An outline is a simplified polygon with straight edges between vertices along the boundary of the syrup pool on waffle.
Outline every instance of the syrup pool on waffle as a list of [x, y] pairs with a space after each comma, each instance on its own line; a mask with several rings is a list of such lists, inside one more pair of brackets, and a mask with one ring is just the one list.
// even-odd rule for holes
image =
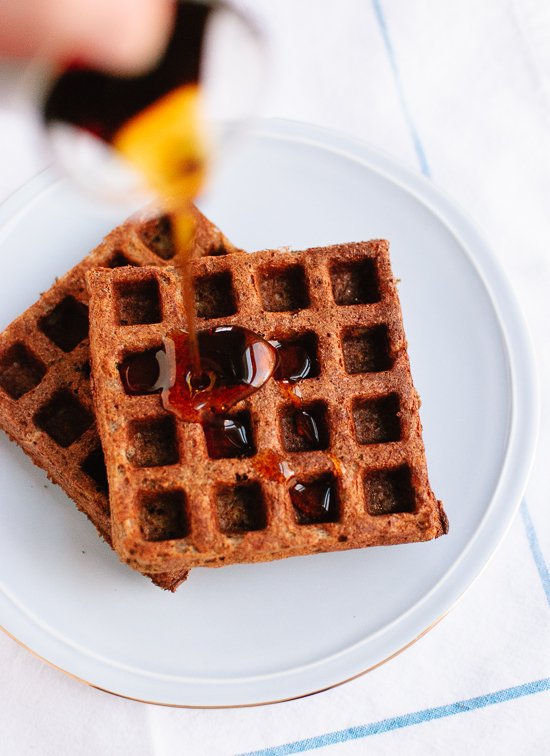
[[[131, 355], [118, 366], [126, 394], [162, 393], [163, 406], [186, 422], [200, 422], [203, 426], [210, 457], [223, 458], [256, 456], [254, 464], [258, 472], [266, 478], [293, 481], [294, 473], [288, 461], [269, 449], [257, 452], [247, 424], [225, 414], [231, 407], [260, 389], [272, 377], [277, 380], [283, 393], [290, 398], [295, 409], [293, 418], [296, 430], [305, 447], [312, 450], [324, 448], [323, 435], [314, 414], [304, 409], [296, 384], [314, 374], [316, 367], [308, 350], [299, 344], [282, 344], [277, 341], [269, 342], [250, 330], [237, 326], [222, 326], [198, 332], [200, 373], [193, 373], [189, 334], [183, 331], [173, 332], [164, 339], [164, 348]], [[333, 483], [329, 479], [312, 484], [293, 483], [290, 491], [293, 503], [305, 523], [310, 520], [322, 521], [332, 516], [336, 501]]]
[[183, 331], [173, 332], [165, 338], [163, 350], [151, 350], [129, 357], [120, 364], [119, 370], [125, 390], [128, 394], [162, 393], [163, 405], [185, 422], [201, 422], [206, 434], [210, 455], [215, 458], [249, 456], [257, 452], [248, 427], [237, 418], [225, 415], [232, 406], [261, 388], [272, 376], [278, 361], [278, 351], [268, 342], [248, 329], [236, 326], [222, 326], [198, 332], [198, 341], [200, 372], [195, 372], [189, 333]]

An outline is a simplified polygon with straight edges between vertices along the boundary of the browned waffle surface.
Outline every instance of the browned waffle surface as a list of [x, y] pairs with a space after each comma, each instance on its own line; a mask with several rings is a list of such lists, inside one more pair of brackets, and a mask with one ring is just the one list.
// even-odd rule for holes
[[[173, 267], [90, 271], [87, 278], [91, 301], [91, 347], [95, 405], [109, 475], [113, 541], [122, 558], [135, 567], [152, 571], [270, 560], [300, 554], [431, 539], [447, 531], [446, 517], [429, 486], [418, 411], [419, 399], [412, 383], [400, 307], [390, 266], [387, 242], [376, 241], [295, 252], [273, 251], [194, 261], [192, 270], [199, 286], [210, 293], [202, 302], [200, 328], [238, 324], [284, 344], [299, 341], [309, 352], [314, 368], [299, 384], [302, 408], [315, 418], [319, 437], [313, 444], [297, 432], [295, 408], [287, 385], [273, 379], [229, 413], [244, 422], [253, 438], [253, 448], [243, 458], [217, 458], [201, 424], [184, 422], [164, 410], [159, 395], [127, 395], [120, 379], [118, 365], [129, 356], [161, 347], [164, 335], [185, 327], [179, 275]], [[321, 514], [303, 509], [304, 497], [327, 496]], [[127, 320], [127, 311], [154, 312], [156, 317]], [[147, 304], [132, 308], [132, 296], [145, 297]]]
[[[96, 427], [89, 382], [88, 297], [85, 281], [86, 272], [96, 267], [143, 266], [165, 266], [175, 254], [167, 218], [158, 218], [143, 213], [111, 232], [98, 247], [60, 279], [29, 308], [0, 334], [0, 425], [47, 474], [52, 481], [59, 484], [93, 523], [101, 535], [110, 543], [110, 519], [105, 466], [100, 442]], [[236, 250], [215, 226], [196, 209], [196, 255], [219, 254]], [[155, 577], [156, 582], [167, 588], [175, 588], [182, 578], [181, 569], [179, 574]]]

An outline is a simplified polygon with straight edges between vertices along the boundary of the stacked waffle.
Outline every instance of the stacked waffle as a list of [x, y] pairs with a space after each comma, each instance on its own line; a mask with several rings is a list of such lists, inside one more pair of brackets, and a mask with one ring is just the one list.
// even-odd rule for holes
[[[67, 493], [126, 562], [162, 587], [174, 590], [192, 567], [263, 561], [316, 552], [426, 540], [447, 532], [446, 516], [429, 485], [418, 410], [419, 400], [412, 383], [401, 312], [385, 241], [349, 244], [299, 252], [263, 251], [243, 256], [210, 222], [196, 210], [195, 260], [191, 263], [200, 331], [222, 326], [243, 326], [283, 349], [298, 346], [309, 362], [306, 376], [292, 384], [278, 373], [255, 393], [232, 407], [227, 417], [237, 419], [248, 441], [245, 449], [224, 449], [201, 422], [187, 422], [165, 408], [160, 393], [128, 392], [120, 373], [121, 362], [161, 348], [171, 333], [186, 330], [180, 275], [170, 264], [174, 252], [168, 220], [143, 216], [120, 226], [0, 335], [0, 425]], [[300, 433], [300, 416], [313, 423], [314, 434]]]
[[[61, 486], [76, 505], [93, 523], [102, 537], [111, 545], [111, 528], [107, 474], [94, 414], [90, 382], [90, 371], [88, 297], [85, 278], [87, 271], [101, 267], [108, 268], [168, 265], [175, 254], [168, 219], [145, 214], [133, 218], [111, 232], [100, 245], [61, 278], [0, 335], [0, 426], [30, 457], [35, 464], [43, 468], [51, 480]], [[235, 248], [211, 222], [195, 209], [195, 255], [220, 255], [236, 252]], [[157, 572], [152, 578], [161, 587], [174, 590], [187, 574]]]

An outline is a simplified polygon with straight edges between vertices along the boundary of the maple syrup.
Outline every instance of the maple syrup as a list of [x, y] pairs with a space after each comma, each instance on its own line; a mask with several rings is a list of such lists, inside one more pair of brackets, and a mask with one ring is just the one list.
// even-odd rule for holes
[[269, 342], [277, 349], [279, 356], [279, 362], [276, 370], [274, 376], [276, 380], [287, 383], [295, 383], [304, 379], [311, 377], [314, 371], [314, 363], [312, 358], [307, 349], [299, 344], [290, 344], [284, 345], [275, 339]]
[[225, 413], [235, 404], [255, 392], [270, 379], [276, 367], [278, 358], [276, 349], [261, 337], [248, 329], [237, 326], [220, 326], [199, 332], [197, 340], [200, 364], [200, 373], [194, 371], [191, 355], [189, 334], [182, 331], [169, 334], [165, 341], [165, 348], [171, 372], [169, 383], [163, 390], [162, 398], [165, 407], [177, 414], [185, 421], [197, 422], [206, 411], [216, 414]]
[[310, 450], [322, 449], [325, 445], [321, 430], [317, 421], [313, 414], [305, 410], [301, 409], [294, 413], [294, 422], [297, 433], [306, 441]]
[[164, 349], [153, 349], [127, 357], [117, 366], [125, 392], [130, 395], [152, 394], [162, 392], [163, 405], [186, 421], [202, 423], [209, 455], [213, 459], [254, 456], [256, 451], [251, 429], [244, 412], [230, 418], [224, 414], [235, 404], [258, 390], [271, 376], [277, 364], [277, 352], [270, 344], [252, 331], [236, 326], [227, 326], [201, 331], [198, 335], [199, 357], [201, 368], [199, 373], [193, 371], [189, 334], [183, 331], [170, 334], [166, 339]]
[[[126, 357], [118, 367], [126, 394], [135, 395], [162, 392], [162, 400], [165, 407], [177, 414], [185, 421], [200, 422], [208, 413], [215, 414], [227, 412], [232, 406], [261, 388], [271, 377], [276, 367], [278, 356], [273, 346], [256, 333], [240, 326], [220, 326], [198, 332], [200, 372], [194, 372], [191, 358], [189, 333], [182, 331], [171, 332], [165, 339], [163, 349], [153, 349]], [[235, 438], [240, 432], [237, 425], [227, 424], [225, 430]]]
[[215, 459], [253, 456], [256, 452], [250, 429], [246, 422], [237, 417], [226, 417], [210, 414], [203, 421], [203, 425], [209, 456]]
[[290, 495], [296, 514], [299, 524], [310, 524], [336, 521], [338, 517], [338, 504], [334, 481], [331, 476], [324, 476], [318, 480], [310, 482], [297, 482], [290, 489]]
[[162, 390], [161, 377], [161, 365], [157, 356], [159, 352], [156, 348], [142, 353], [129, 355], [118, 367], [120, 377], [126, 393], [130, 395], [140, 395], [152, 393], [157, 393]]
[[257, 473], [262, 477], [282, 483], [286, 482], [294, 478], [294, 471], [289, 462], [285, 460], [276, 452], [270, 449], [266, 449], [259, 452], [254, 459], [254, 467]]
[[302, 339], [297, 342], [283, 343], [276, 340], [269, 341], [277, 350], [279, 359], [277, 367], [274, 373], [274, 378], [278, 381], [280, 391], [296, 410], [293, 415], [293, 420], [296, 432], [300, 436], [306, 441], [310, 450], [320, 449], [324, 448], [323, 434], [315, 417], [309, 412], [303, 409], [302, 394], [297, 384], [301, 381], [318, 375], [318, 365], [311, 347]]

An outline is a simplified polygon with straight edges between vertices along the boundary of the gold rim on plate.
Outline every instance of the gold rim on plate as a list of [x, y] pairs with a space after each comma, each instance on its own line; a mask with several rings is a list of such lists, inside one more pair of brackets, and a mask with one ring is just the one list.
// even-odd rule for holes
[[429, 625], [418, 635], [402, 647], [384, 659], [348, 678], [314, 691], [291, 697], [247, 704], [216, 705], [206, 706], [187, 704], [175, 704], [143, 699], [115, 692], [97, 685], [66, 670], [45, 658], [36, 652], [17, 638], [5, 628], [0, 626], [1, 630], [18, 645], [42, 662], [72, 679], [104, 693], [120, 698], [141, 703], [171, 708], [212, 710], [219, 709], [227, 709], [248, 708], [271, 705], [301, 699], [322, 693], [348, 683], [378, 668], [401, 654], [426, 635], [444, 619], [454, 607], [460, 598], [452, 606]]

